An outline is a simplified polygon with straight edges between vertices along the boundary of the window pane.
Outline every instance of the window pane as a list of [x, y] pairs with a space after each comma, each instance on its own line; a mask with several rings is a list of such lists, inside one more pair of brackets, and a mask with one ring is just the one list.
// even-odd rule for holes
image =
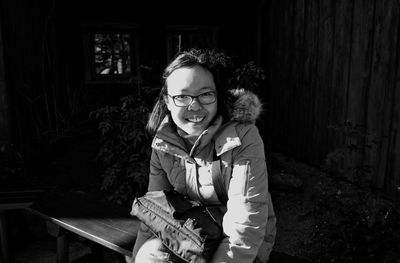
[[114, 33], [95, 33], [94, 36], [94, 49], [95, 67], [95, 71], [96, 75], [122, 75], [127, 74], [131, 72], [130, 43], [130, 34]]
[[185, 31], [183, 32], [175, 32], [171, 34], [171, 38], [170, 41], [172, 42], [170, 47], [171, 47], [172, 54], [176, 54], [176, 53], [189, 48], [210, 48], [215, 47], [215, 44], [212, 36], [212, 32]]

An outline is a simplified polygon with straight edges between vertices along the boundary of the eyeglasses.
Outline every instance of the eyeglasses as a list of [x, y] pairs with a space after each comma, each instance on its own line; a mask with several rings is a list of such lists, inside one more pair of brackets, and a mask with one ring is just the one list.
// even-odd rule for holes
[[197, 96], [184, 95], [180, 95], [172, 96], [168, 94], [168, 96], [172, 98], [174, 102], [174, 104], [178, 107], [185, 107], [190, 105], [195, 98], [197, 98], [199, 102], [203, 105], [211, 104], [215, 102], [216, 100], [216, 93], [212, 91], [208, 92], [206, 92], [201, 94]]

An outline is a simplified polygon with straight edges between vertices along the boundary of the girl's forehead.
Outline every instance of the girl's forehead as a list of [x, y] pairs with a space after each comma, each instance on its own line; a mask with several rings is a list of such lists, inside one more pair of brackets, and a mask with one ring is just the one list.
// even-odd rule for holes
[[174, 70], [166, 80], [169, 92], [178, 92], [193, 91], [210, 90], [214, 90], [216, 89], [213, 76], [209, 71], [199, 66], [193, 67], [184, 67]]

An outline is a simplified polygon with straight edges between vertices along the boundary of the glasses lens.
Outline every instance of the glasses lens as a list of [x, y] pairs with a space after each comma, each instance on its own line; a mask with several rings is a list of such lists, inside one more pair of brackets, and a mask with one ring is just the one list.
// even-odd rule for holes
[[174, 103], [177, 104], [175, 105], [180, 107], [187, 106], [191, 103], [192, 98], [189, 96], [183, 95], [179, 95], [174, 97]]
[[200, 103], [205, 104], [210, 104], [214, 102], [215, 102], [216, 98], [215, 93], [213, 92], [207, 92], [205, 93], [204, 93], [200, 95], [199, 94], [199, 99]]

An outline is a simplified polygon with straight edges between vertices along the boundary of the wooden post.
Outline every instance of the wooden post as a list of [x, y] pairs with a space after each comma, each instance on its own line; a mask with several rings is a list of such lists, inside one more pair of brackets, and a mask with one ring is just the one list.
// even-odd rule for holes
[[1, 251], [0, 258], [1, 262], [8, 263], [14, 262], [11, 254], [10, 253], [10, 249], [8, 241], [8, 235], [6, 218], [6, 214], [4, 210], [0, 210], [0, 239]]
[[69, 261], [69, 248], [68, 231], [61, 227], [53, 223], [47, 222], [46, 223], [47, 232], [52, 236], [55, 236], [57, 239], [57, 258], [56, 262], [59, 263], [68, 263]]
[[69, 248], [67, 231], [64, 229], [60, 227], [59, 226], [59, 230], [57, 238], [57, 263], [68, 263], [69, 261]]
[[[0, 31], [0, 143], [3, 141], [9, 141], [10, 139], [9, 115], [8, 110], [7, 96], [6, 92], [5, 73], [4, 57], [3, 42], [2, 34], [1, 30]], [[1, 22], [0, 20], [0, 29], [1, 29]]]
[[257, 30], [256, 49], [256, 60], [257, 66], [261, 66], [262, 59], [262, 55], [263, 35], [263, 30], [264, 32], [263, 24], [263, 20], [265, 1], [263, 0], [261, 0], [258, 6], [257, 15]]

